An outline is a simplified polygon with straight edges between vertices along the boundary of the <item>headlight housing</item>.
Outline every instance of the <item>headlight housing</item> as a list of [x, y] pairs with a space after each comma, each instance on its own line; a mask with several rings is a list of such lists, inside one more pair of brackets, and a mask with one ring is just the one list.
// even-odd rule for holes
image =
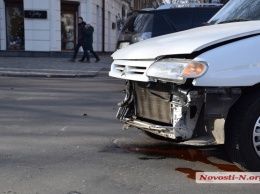
[[206, 62], [202, 61], [197, 61], [168, 58], [169, 59], [164, 59], [157, 61], [151, 65], [147, 71], [147, 76], [153, 79], [169, 82], [173, 82], [176, 83], [181, 84], [185, 82], [187, 78], [196, 78], [201, 76], [207, 71], [208, 65]]

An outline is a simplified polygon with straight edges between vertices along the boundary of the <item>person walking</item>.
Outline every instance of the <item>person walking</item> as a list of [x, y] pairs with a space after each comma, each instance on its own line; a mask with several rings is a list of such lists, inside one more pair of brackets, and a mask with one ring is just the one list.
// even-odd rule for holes
[[86, 26], [86, 22], [84, 22], [82, 17], [79, 17], [78, 20], [78, 42], [75, 47], [73, 57], [68, 61], [75, 62], [77, 55], [78, 52], [80, 47], [82, 46], [84, 52], [84, 56], [87, 51], [86, 48], [87, 37], [85, 31], [86, 31], [85, 26]]
[[89, 63], [90, 61], [89, 54], [88, 56], [88, 51], [89, 51], [93, 54], [96, 59], [95, 62], [101, 61], [100, 60], [100, 59], [96, 53], [94, 52], [93, 47], [93, 38], [94, 28], [95, 27], [91, 26], [90, 22], [86, 22], [85, 29], [86, 39], [86, 43], [85, 48], [86, 46], [86, 52], [84, 52], [84, 54], [81, 60], [79, 61], [84, 62], [84, 61], [86, 57], [86, 62]]

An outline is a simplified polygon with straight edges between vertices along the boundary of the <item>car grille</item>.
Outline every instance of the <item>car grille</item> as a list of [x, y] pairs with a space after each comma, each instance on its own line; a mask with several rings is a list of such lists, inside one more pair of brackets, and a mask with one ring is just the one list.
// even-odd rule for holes
[[168, 93], [169, 89], [170, 88], [164, 87], [167, 85], [165, 84], [157, 84], [155, 83], [151, 85], [151, 82], [150, 84], [142, 82], [134, 82], [134, 94], [136, 105], [135, 110], [136, 108], [136, 116], [139, 117], [153, 121], [156, 121], [160, 123], [164, 123], [171, 124], [172, 122], [171, 114], [170, 101], [170, 94]]
[[133, 80], [147, 82], [149, 81], [149, 79], [146, 75], [147, 67], [148, 69], [153, 62], [155, 62], [153, 60], [149, 60], [145, 61], [144, 60], [140, 61], [136, 60], [116, 60], [112, 63], [111, 68], [111, 69], [109, 73], [110, 76], [113, 77], [129, 80]]
[[116, 65], [115, 63], [115, 69], [121, 73], [121, 75], [124, 73], [135, 74], [139, 74], [141, 75], [145, 73], [146, 69], [146, 67], [138, 67], [132, 66], [120, 65]]

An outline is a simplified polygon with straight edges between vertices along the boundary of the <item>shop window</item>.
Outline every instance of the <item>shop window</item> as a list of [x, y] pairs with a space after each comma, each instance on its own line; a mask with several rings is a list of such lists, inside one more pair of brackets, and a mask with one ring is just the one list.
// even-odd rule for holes
[[21, 1], [16, 1], [18, 2], [14, 2], [10, 3], [6, 2], [6, 23], [7, 49], [10, 50], [24, 50], [24, 21], [23, 6], [23, 2]]
[[77, 31], [77, 14], [79, 3], [75, 2], [67, 1], [61, 1], [61, 49], [64, 50], [72, 50], [74, 49], [76, 44], [76, 40], [77, 36], [76, 37]]
[[71, 12], [70, 14], [69, 11], [63, 11], [61, 17], [61, 30], [62, 50], [70, 50], [74, 49], [76, 36], [75, 21], [76, 18], [75, 13]]

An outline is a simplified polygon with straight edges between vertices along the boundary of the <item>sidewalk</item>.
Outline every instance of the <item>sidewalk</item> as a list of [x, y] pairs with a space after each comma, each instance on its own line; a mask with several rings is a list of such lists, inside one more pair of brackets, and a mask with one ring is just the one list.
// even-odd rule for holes
[[90, 63], [84, 63], [77, 61], [81, 58], [77, 58], [76, 62], [70, 62], [68, 58], [58, 58], [46, 57], [42, 58], [34, 57], [0, 57], [0, 76], [17, 77], [36, 77], [71, 78], [80, 77], [78, 78], [91, 77], [95, 77], [99, 71], [109, 71], [112, 60], [111, 56], [107, 54], [107, 55], [104, 54], [99, 56], [101, 60], [97, 63], [94, 62], [96, 58], [90, 58]]

